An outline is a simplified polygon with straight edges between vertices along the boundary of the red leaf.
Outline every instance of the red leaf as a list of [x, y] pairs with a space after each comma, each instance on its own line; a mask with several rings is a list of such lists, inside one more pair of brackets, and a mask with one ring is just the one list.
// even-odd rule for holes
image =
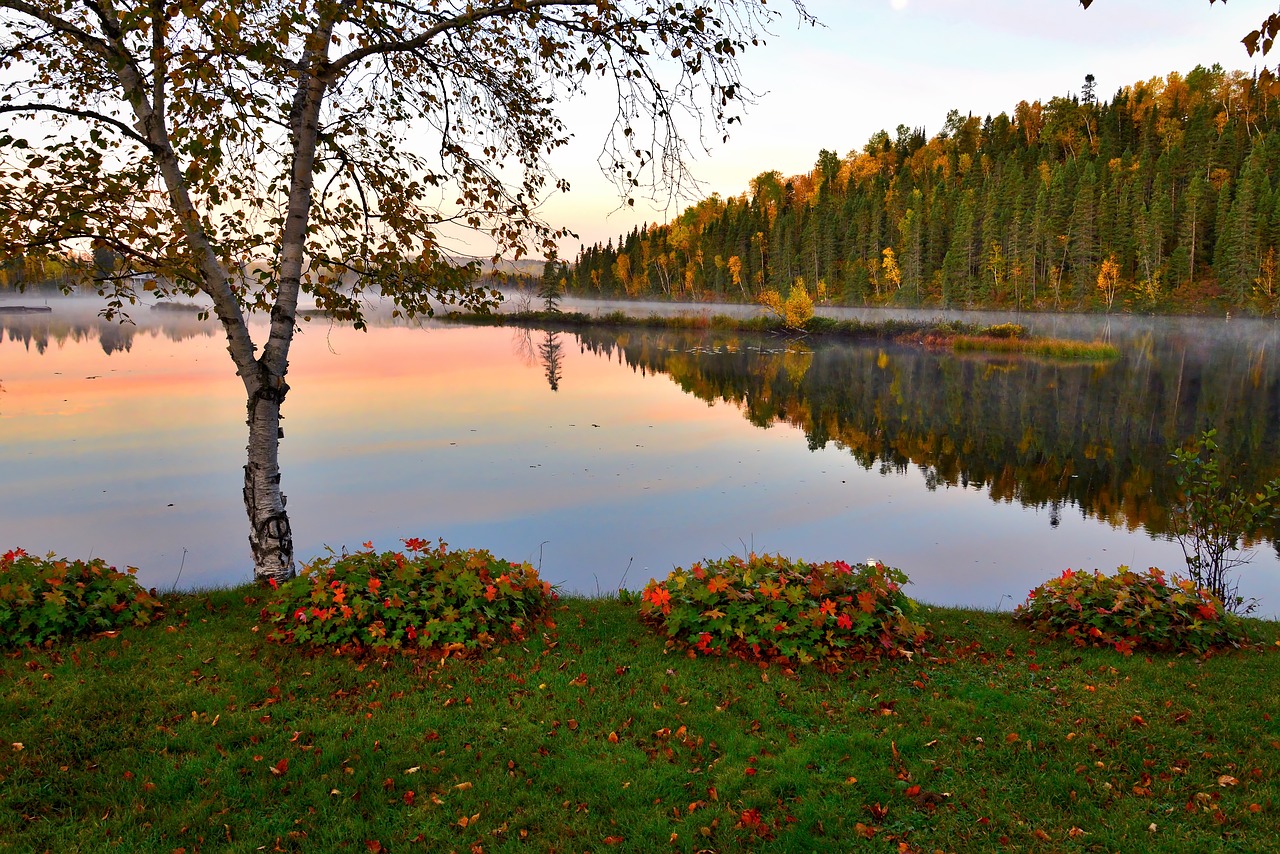
[[273, 775], [283, 775], [287, 772], [289, 763], [286, 757], [270, 767], [270, 770]]

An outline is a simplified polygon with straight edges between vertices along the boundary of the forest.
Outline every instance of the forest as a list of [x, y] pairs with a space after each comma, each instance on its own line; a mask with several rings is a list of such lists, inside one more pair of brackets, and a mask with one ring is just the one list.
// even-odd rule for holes
[[1124, 86], [1109, 101], [1098, 100], [1094, 76], [1086, 76], [1080, 93], [1017, 104], [1012, 113], [979, 119], [952, 109], [936, 136], [899, 124], [894, 136], [880, 130], [865, 145], [842, 156], [824, 148], [810, 173], [786, 177], [774, 169], [752, 179], [749, 191], [728, 199], [713, 195], [686, 209], [669, 224], [644, 226], [603, 245], [585, 246], [573, 262], [550, 259], [543, 279], [583, 296], [755, 302], [769, 292], [785, 297], [797, 287], [819, 304], [1178, 313], [1280, 314], [1277, 250], [1280, 244], [1280, 84], [1216, 65]]

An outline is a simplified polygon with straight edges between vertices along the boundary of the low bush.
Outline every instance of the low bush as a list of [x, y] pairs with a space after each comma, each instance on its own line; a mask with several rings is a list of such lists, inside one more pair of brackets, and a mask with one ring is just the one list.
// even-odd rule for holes
[[979, 335], [992, 338], [1015, 339], [1024, 339], [1027, 335], [1027, 331], [1025, 327], [1019, 324], [1009, 322], [1000, 324], [990, 325], [981, 330]]
[[524, 640], [557, 595], [529, 564], [498, 560], [484, 550], [450, 551], [443, 539], [434, 547], [419, 538], [404, 539], [405, 550], [376, 553], [369, 542], [355, 554], [331, 554], [306, 565], [298, 576], [274, 587], [278, 594], [260, 614], [261, 621], [269, 626], [268, 639], [281, 643], [345, 649], [377, 648], [438, 649], [455, 652], [483, 649], [505, 639]]
[[677, 568], [662, 581], [651, 580], [642, 593], [641, 616], [660, 627], [668, 637], [685, 643], [692, 654], [730, 654], [759, 658], [781, 657], [801, 663], [901, 654], [923, 642], [925, 632], [907, 616], [918, 606], [901, 591], [908, 580], [904, 572], [873, 562], [853, 567], [842, 561], [808, 564], [778, 556], [752, 554], [746, 559], [735, 557], [693, 564], [689, 569]]
[[1026, 602], [1015, 609], [1015, 617], [1052, 637], [1064, 636], [1079, 646], [1111, 646], [1126, 656], [1141, 647], [1173, 651], [1192, 650], [1200, 654], [1223, 645], [1237, 646], [1246, 638], [1241, 622], [1228, 612], [1221, 601], [1206, 589], [1199, 588], [1191, 581], [1174, 576], [1169, 578], [1155, 567], [1140, 573], [1122, 565], [1114, 575], [1069, 570], [1031, 591]]
[[117, 629], [129, 625], [146, 626], [163, 606], [155, 594], [142, 588], [134, 578], [135, 567], [122, 573], [99, 558], [86, 561], [57, 558], [51, 553], [44, 558], [32, 556], [20, 548], [0, 554], [0, 645], [39, 644], [49, 640]]

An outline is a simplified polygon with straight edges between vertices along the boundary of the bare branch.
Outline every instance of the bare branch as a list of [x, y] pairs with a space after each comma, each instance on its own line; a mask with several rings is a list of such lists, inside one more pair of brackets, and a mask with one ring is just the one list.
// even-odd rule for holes
[[68, 115], [89, 121], [101, 123], [110, 126], [125, 136], [143, 145], [149, 149], [153, 149], [153, 144], [121, 121], [94, 111], [70, 108], [49, 104], [18, 104], [16, 105], [0, 105], [0, 113], [50, 112]]

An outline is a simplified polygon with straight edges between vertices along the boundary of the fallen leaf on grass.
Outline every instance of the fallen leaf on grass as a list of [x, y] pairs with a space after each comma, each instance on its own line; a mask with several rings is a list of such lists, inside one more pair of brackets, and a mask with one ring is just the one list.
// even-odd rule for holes
[[625, 841], [623, 837], [619, 836], [606, 836], [603, 841], [607, 845], [615, 845], [620, 844]]
[[273, 775], [282, 775], [287, 772], [289, 763], [286, 757], [270, 767], [270, 770]]
[[1234, 786], [1238, 784], [1239, 781], [1234, 777], [1229, 775], [1220, 775], [1217, 781], [1219, 786], [1224, 787]]
[[480, 819], [480, 814], [478, 813], [469, 817], [465, 816], [460, 817], [456, 824], [460, 827], [465, 828], [476, 823]]
[[472, 788], [473, 784], [469, 782], [463, 782], [455, 785], [454, 788], [458, 790], [468, 790]]

